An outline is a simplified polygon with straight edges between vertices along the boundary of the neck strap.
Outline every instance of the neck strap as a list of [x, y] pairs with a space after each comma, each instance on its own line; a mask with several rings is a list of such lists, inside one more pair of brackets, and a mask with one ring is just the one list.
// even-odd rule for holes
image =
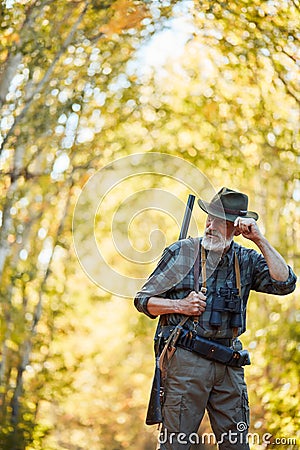
[[[201, 244], [201, 269], [202, 287], [206, 289], [207, 285], [207, 280], [206, 261], [207, 261], [206, 254], [204, 247]], [[234, 252], [234, 267], [235, 271], [236, 287], [238, 290], [240, 297], [241, 295], [241, 280], [240, 267], [237, 255], [235, 251]], [[199, 251], [196, 259], [195, 266], [199, 266]], [[197, 279], [196, 279], [194, 283], [196, 292], [198, 290]], [[194, 270], [194, 273], [196, 273], [196, 270]]]
[[[201, 267], [202, 289], [206, 292], [207, 283], [207, 279], [206, 262], [207, 261], [206, 254], [204, 247], [201, 244]], [[241, 298], [241, 280], [240, 267], [237, 254], [234, 250], [234, 267], [235, 273], [236, 287], [238, 290], [239, 295]], [[198, 284], [199, 272], [198, 274], [198, 278], [194, 277], [194, 283], [195, 291], [199, 290], [198, 289]], [[238, 333], [238, 328], [234, 326], [233, 331], [233, 336], [234, 340], [237, 337]], [[199, 252], [198, 250], [197, 260], [196, 258], [195, 266], [199, 266]], [[196, 274], [196, 270], [194, 270], [194, 275]], [[195, 323], [195, 318], [194, 321]]]

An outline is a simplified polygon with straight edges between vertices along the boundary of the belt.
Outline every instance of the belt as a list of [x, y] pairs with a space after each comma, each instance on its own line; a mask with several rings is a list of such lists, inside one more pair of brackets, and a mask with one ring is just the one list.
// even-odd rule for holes
[[[249, 354], [247, 350], [236, 351], [220, 342], [221, 339], [215, 340], [204, 338], [199, 336], [191, 337], [188, 333], [186, 334], [183, 333], [179, 338], [177, 342], [177, 346], [192, 352], [198, 353], [200, 355], [205, 358], [231, 366], [239, 367], [250, 364], [250, 359]], [[229, 338], [228, 341], [232, 341]]]
[[[222, 345], [229, 347], [231, 347], [232, 343], [232, 338], [217, 338], [207, 337], [201, 336], [197, 334], [197, 336], [202, 337], [212, 342], [215, 342]], [[168, 325], [166, 326], [162, 326], [161, 328], [161, 332], [164, 339], [167, 340], [167, 339], [175, 327], [177, 325]], [[187, 332], [189, 332], [189, 329], [184, 328], [184, 334], [186, 335]]]

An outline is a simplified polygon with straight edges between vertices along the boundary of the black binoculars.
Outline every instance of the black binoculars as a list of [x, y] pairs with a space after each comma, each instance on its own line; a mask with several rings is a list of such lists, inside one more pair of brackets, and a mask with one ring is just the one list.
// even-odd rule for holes
[[231, 313], [230, 324], [230, 328], [237, 328], [242, 326], [241, 301], [239, 294], [238, 288], [219, 288], [217, 291], [217, 295], [213, 298], [212, 305], [212, 309], [209, 322], [211, 326], [217, 328], [221, 326], [222, 322], [222, 317], [221, 313], [226, 312]]

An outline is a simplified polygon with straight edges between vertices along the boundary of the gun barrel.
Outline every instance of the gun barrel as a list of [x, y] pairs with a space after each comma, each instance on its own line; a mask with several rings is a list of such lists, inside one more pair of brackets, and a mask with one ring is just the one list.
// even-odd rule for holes
[[[148, 425], [159, 424], [163, 421], [162, 417], [162, 413], [161, 406], [162, 396], [164, 391], [162, 383], [162, 372], [160, 366], [161, 359], [159, 353], [156, 356], [156, 362], [154, 376], [152, 385], [146, 418], [146, 424]], [[190, 222], [193, 206], [194, 206], [195, 196], [190, 193], [187, 202], [184, 216], [179, 237], [179, 239], [184, 239], [186, 238]], [[177, 333], [177, 339], [180, 333], [178, 328]], [[176, 343], [176, 337], [171, 341]], [[180, 325], [183, 324], [183, 320]], [[187, 315], [185, 321], [188, 317]]]
[[195, 198], [195, 196], [191, 194], [189, 194], [188, 200], [186, 206], [185, 212], [181, 228], [179, 238], [179, 240], [184, 239], [187, 237], [187, 234], [190, 222], [192, 212], [194, 204]]

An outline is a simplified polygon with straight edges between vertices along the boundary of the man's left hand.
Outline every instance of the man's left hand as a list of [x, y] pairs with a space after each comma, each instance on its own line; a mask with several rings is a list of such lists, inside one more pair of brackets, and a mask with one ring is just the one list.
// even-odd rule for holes
[[234, 223], [235, 228], [236, 226], [235, 235], [243, 234], [242, 235], [242, 236], [256, 243], [262, 238], [262, 235], [256, 222], [254, 219], [250, 218], [237, 217]]

